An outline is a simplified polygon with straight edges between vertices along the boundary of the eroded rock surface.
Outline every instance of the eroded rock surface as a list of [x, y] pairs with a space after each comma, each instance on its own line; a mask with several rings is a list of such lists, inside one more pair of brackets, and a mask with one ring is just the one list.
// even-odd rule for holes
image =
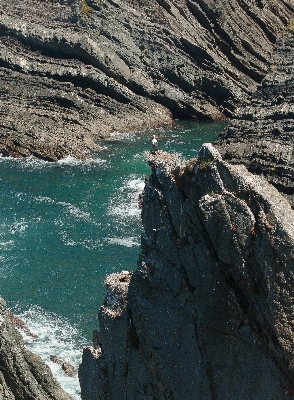
[[60, 365], [62, 369], [65, 373], [68, 376], [72, 377], [76, 376], [77, 373], [73, 365], [61, 359], [60, 359], [55, 355], [50, 355], [50, 360], [55, 363]]
[[99, 312], [100, 332], [96, 334], [95, 348], [85, 348], [80, 373], [83, 400], [157, 399], [182, 400], [289, 399], [294, 393], [293, 297], [292, 293], [294, 274], [294, 215], [288, 201], [262, 177], [252, 174], [242, 165], [233, 165], [223, 161], [218, 151], [209, 143], [201, 148], [199, 158], [180, 164], [178, 158], [163, 152], [147, 156], [153, 172], [146, 185], [142, 206], [142, 217], [144, 228], [142, 239], [142, 251], [138, 263], [138, 269], [122, 282], [120, 274], [110, 276], [107, 281], [108, 290], [105, 302]]
[[71, 396], [67, 394], [53, 376], [49, 367], [42, 359], [25, 348], [21, 335], [12, 324], [11, 317], [7, 312], [5, 301], [0, 297], [0, 398], [7, 400], [73, 400]]
[[130, 131], [172, 124], [172, 117], [221, 120], [231, 115], [241, 96], [254, 90], [265, 74], [277, 35], [294, 15], [294, 7], [290, 0], [227, 1], [177, 0], [87, 0], [37, 0], [2, 0], [0, 6], [0, 149], [4, 155], [25, 156], [34, 155], [49, 160], [56, 160], [67, 155], [85, 158], [88, 151], [99, 149], [99, 141], [113, 131]]
[[293, 151], [294, 129], [294, 96], [293, 92], [294, 78], [294, 28], [286, 30], [277, 42], [268, 73], [262, 82], [261, 86], [253, 96], [246, 99], [243, 105], [238, 108], [232, 120], [224, 131], [219, 137], [216, 144], [224, 159], [232, 163], [242, 163], [252, 172], [264, 175], [274, 185], [287, 196], [292, 205], [294, 200], [294, 167]]

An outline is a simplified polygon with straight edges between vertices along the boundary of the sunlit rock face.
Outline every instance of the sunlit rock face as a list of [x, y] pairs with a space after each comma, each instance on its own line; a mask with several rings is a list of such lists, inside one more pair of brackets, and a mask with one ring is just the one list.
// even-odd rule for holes
[[249, 171], [258, 174], [262, 174], [280, 191], [286, 195], [289, 201], [293, 206], [294, 196], [293, 142], [294, 134], [294, 97], [293, 93], [294, 75], [294, 31], [291, 24], [279, 38], [274, 51], [268, 73], [263, 80], [262, 84], [252, 96], [247, 97], [237, 110], [233, 118], [218, 139], [216, 145], [225, 160], [235, 164], [243, 163]]
[[52, 1], [18, 0], [14, 1], [2, 0], [0, 7], [0, 149], [4, 155], [23, 156], [33, 155], [49, 160], [56, 160], [68, 155], [84, 159], [89, 151], [99, 149], [99, 141], [114, 131], [131, 131], [151, 128], [172, 124], [173, 118], [185, 118], [221, 120], [231, 116], [241, 97], [255, 89], [266, 73], [277, 34], [282, 31], [294, 15], [293, 4], [289, 1], [236, 1], [148, 0], [143, 2], [139, 0], [110, 1], [106, 0], [60, 0]]

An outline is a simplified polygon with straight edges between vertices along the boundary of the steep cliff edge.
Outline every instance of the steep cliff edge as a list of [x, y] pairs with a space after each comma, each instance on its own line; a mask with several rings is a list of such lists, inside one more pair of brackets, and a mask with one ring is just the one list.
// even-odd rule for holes
[[107, 279], [107, 297], [99, 312], [100, 331], [94, 338], [95, 348], [84, 348], [83, 361], [79, 371], [83, 400], [158, 399], [181, 400], [286, 399], [294, 395], [294, 346], [293, 337], [294, 323], [292, 290], [294, 282], [294, 215], [287, 200], [262, 177], [251, 174], [244, 166], [230, 164], [222, 160], [218, 151], [211, 144], [204, 144], [198, 158], [180, 165], [178, 157], [162, 152], [147, 155], [152, 173], [145, 188], [142, 213], [144, 232], [142, 239], [142, 250], [136, 272], [110, 275]]
[[71, 396], [67, 394], [53, 376], [50, 369], [40, 357], [32, 353], [25, 348], [21, 335], [13, 326], [7, 310], [5, 301], [0, 297], [0, 398], [4, 400], [73, 400]]
[[261, 86], [253, 96], [249, 96], [237, 110], [233, 118], [218, 139], [216, 145], [225, 160], [235, 164], [241, 163], [245, 165], [249, 171], [266, 176], [268, 180], [287, 196], [291, 204], [294, 204], [294, 168], [293, 151], [294, 129], [294, 95], [293, 91], [294, 79], [294, 26], [293, 21], [277, 42], [273, 55], [269, 71], [263, 80]]
[[243, 95], [255, 89], [265, 75], [277, 35], [294, 16], [294, 8], [291, 0], [222, 0], [143, 0], [37, 0], [2, 0], [0, 6], [0, 149], [4, 155], [27, 156], [32, 154], [50, 160], [56, 160], [67, 155], [84, 158], [89, 150], [99, 149], [98, 141], [113, 131], [129, 131], [172, 124], [172, 117], [220, 120], [232, 115], [236, 105]]

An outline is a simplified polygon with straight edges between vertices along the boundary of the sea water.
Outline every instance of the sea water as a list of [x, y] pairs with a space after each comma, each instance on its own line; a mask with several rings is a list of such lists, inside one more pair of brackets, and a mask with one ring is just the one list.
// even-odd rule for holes
[[78, 378], [67, 377], [59, 365], [50, 361], [50, 355], [54, 355], [78, 368], [81, 358], [83, 346], [91, 345], [92, 331], [98, 328], [97, 311], [103, 302], [105, 294], [104, 279], [107, 274], [124, 270], [134, 270], [140, 249], [141, 221], [138, 206], [138, 196], [144, 187], [144, 178], [150, 174], [150, 169], [144, 159], [144, 152], [151, 149], [151, 140], [154, 133], [158, 136], [159, 148], [166, 151], [180, 153], [185, 160], [196, 156], [203, 142], [213, 142], [225, 124], [182, 122], [171, 128], [133, 134], [115, 134], [102, 144], [104, 148], [97, 154], [92, 154], [88, 161], [80, 161], [69, 157], [56, 163], [45, 162], [31, 157], [26, 159], [0, 158], [1, 200], [0, 214], [0, 274], [1, 278], [0, 295], [6, 300], [8, 308], [21, 318], [38, 338], [27, 336], [23, 333], [26, 347], [40, 355], [49, 366], [66, 391], [76, 400], [81, 399]]

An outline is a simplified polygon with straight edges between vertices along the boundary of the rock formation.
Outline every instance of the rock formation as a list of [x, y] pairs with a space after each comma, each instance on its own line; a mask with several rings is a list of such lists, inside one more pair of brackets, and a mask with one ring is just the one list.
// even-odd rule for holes
[[8, 310], [7, 312], [9, 317], [11, 321], [13, 326], [17, 327], [18, 329], [23, 331], [27, 336], [30, 336], [34, 338], [38, 338], [38, 336], [32, 332], [30, 330], [24, 322], [12, 312]]
[[112, 274], [106, 280], [107, 296], [99, 312], [100, 332], [95, 333], [94, 348], [85, 348], [80, 373], [83, 400], [149, 399], [166, 400], [288, 399], [294, 397], [294, 317], [293, 313], [294, 245], [294, 215], [291, 206], [293, 191], [293, 93], [293, 36], [294, 21], [277, 43], [270, 70], [257, 92], [246, 100], [214, 146], [207, 144], [203, 145], [197, 158], [181, 163], [178, 157], [161, 151], [147, 154], [152, 173], [139, 202], [143, 220], [142, 250], [136, 271], [132, 273]]
[[55, 355], [50, 355], [50, 360], [55, 363], [60, 365], [62, 369], [65, 373], [66, 375], [71, 377], [75, 377], [77, 373], [73, 365], [65, 361], [60, 359]]
[[[214, 146], [207, 144], [202, 147], [198, 158], [182, 163], [178, 157], [161, 151], [147, 156], [152, 172], [140, 201], [144, 231], [137, 271], [110, 275], [106, 280], [107, 296], [99, 312], [100, 330], [94, 334], [93, 347], [85, 347], [79, 373], [83, 400], [181, 400], [232, 399], [281, 400], [294, 396], [294, 323], [292, 290], [294, 273], [294, 216], [290, 205], [293, 193], [292, 165], [293, 97], [293, 36], [289, 28], [279, 40], [270, 71], [264, 79], [277, 35], [294, 15], [294, 5], [288, 0], [233, 0], [229, 1], [175, 0], [60, 0], [55, 2], [26, 0], [2, 1], [0, 7], [0, 149], [4, 155], [25, 156], [34, 155], [49, 160], [56, 160], [67, 155], [84, 158], [90, 150], [97, 149], [99, 140], [114, 131], [143, 129], [172, 123], [172, 117], [221, 120], [232, 114], [241, 97], [246, 98], [233, 121]], [[3, 300], [0, 300], [0, 396], [9, 400], [18, 399], [69, 399], [40, 358], [25, 349], [21, 337], [12, 325]], [[253, 98], [249, 96], [260, 83], [260, 88]], [[268, 179], [254, 174], [249, 171], [265, 174]]]
[[255, 89], [265, 74], [277, 35], [294, 15], [293, 3], [289, 0], [224, 0], [220, 2], [216, 0], [53, 0], [2, 0], [0, 6], [0, 149], [4, 155], [23, 156], [35, 155], [51, 161], [70, 155], [84, 159], [88, 151], [98, 149], [99, 140], [114, 131], [130, 131], [171, 124], [172, 117], [221, 120], [231, 115], [241, 97]]
[[274, 52], [269, 70], [260, 87], [252, 97], [247, 98], [237, 110], [233, 118], [216, 143], [224, 159], [232, 163], [243, 163], [249, 171], [263, 175], [283, 193], [287, 196], [292, 205], [294, 200], [294, 168], [293, 151], [294, 129], [294, 96], [293, 92], [294, 80], [294, 26], [293, 22], [279, 39]]
[[72, 400], [72, 397], [67, 394], [53, 376], [50, 369], [40, 357], [32, 353], [25, 348], [21, 335], [14, 327], [11, 320], [11, 314], [8, 313], [4, 300], [0, 297], [0, 398], [4, 400]]
[[294, 259], [294, 215], [287, 200], [265, 178], [249, 173], [243, 165], [233, 165], [223, 161], [218, 151], [211, 144], [204, 144], [198, 158], [179, 165], [179, 158], [160, 151], [156, 155], [148, 154], [148, 160], [153, 172], [145, 188], [142, 212], [144, 231], [142, 238], [142, 250], [135, 273], [111, 274], [106, 280], [107, 296], [99, 312], [100, 332], [95, 334], [95, 348], [85, 348], [79, 373], [83, 400], [157, 399], [182, 400], [289, 399], [294, 393], [293, 295]]

